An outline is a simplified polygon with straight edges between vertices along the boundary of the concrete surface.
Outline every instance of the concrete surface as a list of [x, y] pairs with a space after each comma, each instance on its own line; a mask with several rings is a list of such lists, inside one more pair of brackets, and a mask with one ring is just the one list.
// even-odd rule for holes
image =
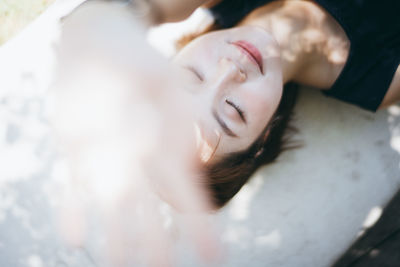
[[[329, 266], [352, 242], [355, 238], [376, 221], [386, 203], [400, 187], [399, 163], [400, 143], [400, 107], [396, 106], [374, 114], [323, 96], [316, 90], [303, 88], [297, 108], [295, 123], [301, 132], [295, 137], [303, 143], [303, 147], [283, 154], [277, 163], [260, 170], [231, 203], [214, 217], [219, 223], [226, 250], [225, 260], [214, 266], [315, 267]], [[95, 266], [100, 264], [89, 248], [73, 249], [66, 247], [59, 239], [54, 224], [55, 198], [60, 171], [52, 137], [46, 118], [45, 98], [52, 71], [53, 56], [52, 39], [57, 36], [57, 28], [53, 23], [68, 7], [65, 0], [59, 2], [22, 33], [0, 49], [0, 267]], [[180, 246], [179, 266], [203, 266], [185, 246]]]
[[398, 267], [400, 262], [400, 191], [398, 191], [385, 208], [383, 213], [377, 223], [367, 230], [365, 234], [358, 239], [351, 247], [332, 267]]

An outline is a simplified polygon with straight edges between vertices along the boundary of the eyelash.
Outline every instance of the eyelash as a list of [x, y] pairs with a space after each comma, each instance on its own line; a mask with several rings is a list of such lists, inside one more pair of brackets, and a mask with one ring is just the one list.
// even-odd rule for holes
[[[229, 105], [230, 105], [235, 108], [235, 109], [238, 113], [241, 118], [242, 118], [244, 122], [246, 122], [246, 118], [245, 114], [241, 108], [237, 105], [231, 101], [227, 99], [224, 101]], [[204, 81], [203, 77], [199, 74], [195, 68], [190, 66], [186, 66], [187, 69], [189, 70], [202, 82]]]
[[199, 80], [203, 82], [204, 80], [203, 78], [195, 68], [190, 66], [185, 67], [192, 72]]
[[231, 101], [227, 99], [226, 98], [225, 102], [235, 108], [238, 113], [240, 117], [245, 118], [245, 114], [241, 108]]

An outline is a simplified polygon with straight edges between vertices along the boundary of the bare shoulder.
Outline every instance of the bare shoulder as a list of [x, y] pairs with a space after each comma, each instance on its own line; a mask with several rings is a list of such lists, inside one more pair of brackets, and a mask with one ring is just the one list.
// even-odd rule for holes
[[399, 64], [396, 71], [389, 88], [379, 108], [380, 109], [388, 107], [388, 106], [397, 102], [400, 101], [400, 66]]
[[152, 0], [148, 1], [160, 12], [160, 23], [171, 22], [175, 22], [183, 20], [190, 16], [197, 8], [203, 5], [208, 6], [212, 6], [221, 1], [219, 0], [167, 0], [169, 1], [161, 0]]
[[298, 71], [294, 81], [322, 89], [328, 89], [332, 86], [339, 76], [343, 69], [348, 57], [350, 48], [350, 40], [341, 26], [329, 13], [320, 6], [312, 2], [305, 1], [305, 7], [308, 7], [309, 20], [308, 27], [303, 30], [300, 41], [305, 45], [303, 50], [304, 59], [302, 68]]

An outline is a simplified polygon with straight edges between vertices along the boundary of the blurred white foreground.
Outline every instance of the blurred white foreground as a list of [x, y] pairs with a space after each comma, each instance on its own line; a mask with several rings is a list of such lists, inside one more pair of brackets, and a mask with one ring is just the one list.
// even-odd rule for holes
[[[352, 241], [363, 228], [370, 226], [379, 215], [380, 210], [400, 186], [399, 172], [400, 108], [395, 106], [388, 110], [373, 114], [322, 96], [318, 92], [304, 89], [297, 108], [297, 124], [300, 130], [299, 138], [304, 144], [303, 148], [283, 154], [278, 163], [262, 169], [228, 206], [213, 218], [220, 222], [220, 233], [225, 250], [224, 260], [214, 266], [268, 266], [275, 267], [328, 266]], [[71, 249], [60, 242], [53, 219], [55, 211], [61, 210], [59, 200], [69, 181], [68, 165], [56, 150], [54, 136], [48, 122], [53, 108], [48, 105], [48, 89], [53, 73], [54, 56], [53, 41], [59, 35], [59, 29], [54, 22], [76, 3], [59, 1], [21, 34], [0, 48], [0, 191], [0, 266], [27, 266], [31, 267], [52, 266], [99, 266], [105, 256], [98, 254], [99, 248], [107, 241], [106, 237], [96, 234], [103, 231], [96, 220], [86, 220], [64, 221], [66, 229], [72, 225], [71, 242], [84, 242], [80, 249]], [[115, 144], [105, 144], [100, 150], [88, 151], [97, 157], [86, 157], [96, 159], [95, 168], [102, 165], [98, 178], [93, 189], [99, 194], [110, 193], [110, 186], [116, 186], [115, 190], [120, 190], [119, 183], [108, 184], [107, 176], [122, 174], [119, 145], [124, 144], [119, 138]], [[166, 206], [160, 206], [164, 222], [177, 245], [177, 266], [205, 266], [183, 239], [181, 227], [173, 222]], [[125, 212], [126, 220], [110, 221], [119, 227], [128, 225], [139, 216]], [[116, 95], [99, 94], [96, 102], [110, 104]], [[76, 119], [72, 123], [78, 123], [89, 110], [80, 113], [79, 106], [70, 110]], [[84, 211], [80, 207], [69, 210], [77, 218], [83, 218]], [[81, 104], [90, 101], [92, 94], [81, 94]], [[112, 124], [119, 113], [102, 116]], [[154, 34], [163, 34], [177, 26], [171, 25]], [[78, 229], [83, 225], [90, 229], [84, 234]], [[161, 247], [154, 247], [152, 253], [163, 252]], [[154, 198], [146, 195], [150, 201], [144, 205], [153, 205]], [[123, 208], [107, 212], [117, 212], [120, 217]], [[93, 123], [94, 130], [104, 125]], [[138, 194], [147, 185], [140, 184]], [[160, 237], [159, 232], [153, 231], [156, 238]], [[116, 232], [117, 237], [124, 233]]]

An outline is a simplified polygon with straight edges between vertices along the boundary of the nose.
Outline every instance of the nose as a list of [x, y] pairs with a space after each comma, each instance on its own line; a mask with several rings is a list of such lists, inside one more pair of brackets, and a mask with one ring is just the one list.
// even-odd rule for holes
[[218, 63], [218, 69], [216, 77], [216, 86], [220, 87], [226, 84], [232, 83], [242, 83], [246, 81], [247, 77], [246, 73], [233, 61], [231, 59], [227, 58], [223, 57], [225, 58], [220, 59]]

